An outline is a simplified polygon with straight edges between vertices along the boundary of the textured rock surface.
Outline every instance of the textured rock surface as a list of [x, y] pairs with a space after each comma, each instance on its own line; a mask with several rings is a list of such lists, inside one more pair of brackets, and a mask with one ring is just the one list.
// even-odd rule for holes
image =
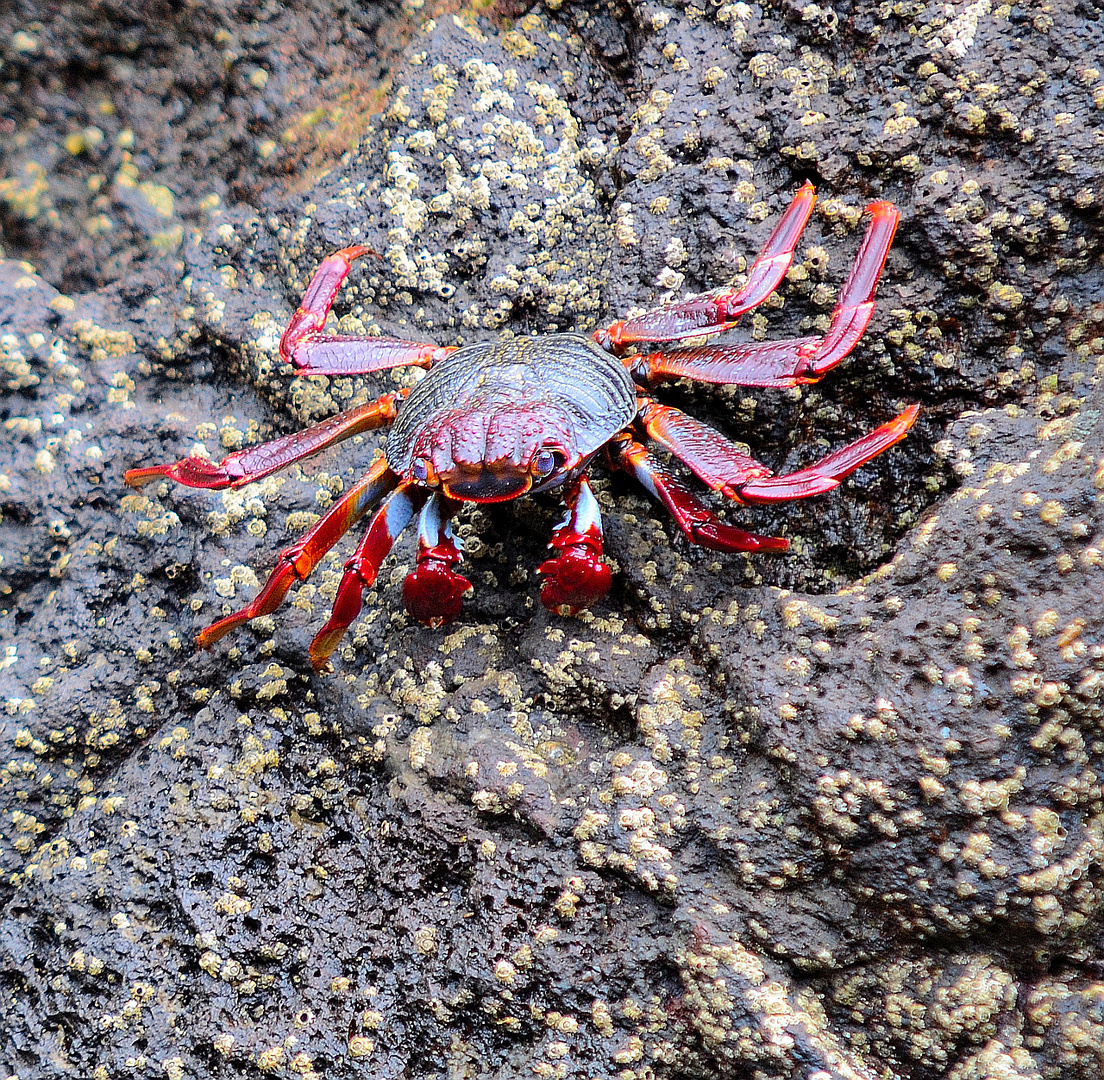
[[[1103, 73], [1099, 13], [966, 5], [899, 8], [696, 6], [456, 12], [225, 8], [135, 15], [118, 7], [7, 10], [1, 23], [5, 138], [0, 160], [2, 429], [0, 798], [2, 1069], [19, 1077], [354, 1076], [1089, 1078], [1104, 1062], [1102, 951], [1104, 586]], [[739, 516], [795, 538], [793, 558], [752, 561], [688, 549], [658, 509], [620, 478], [598, 483], [617, 581], [609, 601], [575, 621], [542, 611], [533, 575], [557, 508], [532, 501], [462, 517], [476, 592], [456, 626], [438, 634], [409, 623], [400, 604], [412, 544], [398, 545], [328, 678], [311, 675], [304, 649], [323, 618], [348, 551], [339, 548], [279, 611], [206, 654], [193, 653], [194, 632], [253, 594], [259, 572], [365, 467], [376, 437], [234, 493], [121, 488], [125, 468], [205, 448], [212, 456], [380, 393], [392, 380], [288, 380], [274, 356], [279, 333], [320, 255], [355, 239], [382, 254], [356, 270], [338, 304], [339, 326], [463, 342], [494, 334], [581, 328], [739, 274], [799, 181], [815, 179], [822, 198], [777, 305], [748, 323], [758, 337], [822, 329], [857, 245], [866, 200], [892, 197], [904, 214], [868, 340], [820, 386], [785, 394], [675, 387], [667, 396], [783, 469], [806, 462], [914, 399], [925, 405], [919, 430], [828, 498]], [[385, 93], [372, 83], [409, 36]]]

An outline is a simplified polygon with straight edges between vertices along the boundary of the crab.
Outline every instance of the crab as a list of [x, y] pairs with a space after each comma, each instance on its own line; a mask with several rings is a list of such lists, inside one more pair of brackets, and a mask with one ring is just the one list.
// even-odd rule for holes
[[711, 428], [653, 397], [652, 387], [665, 380], [684, 378], [717, 384], [786, 388], [816, 382], [853, 350], [870, 321], [875, 291], [900, 215], [890, 201], [871, 202], [867, 230], [824, 335], [772, 341], [704, 343], [700, 340], [733, 328], [742, 315], [768, 298], [781, 283], [816, 200], [808, 182], [797, 191], [739, 288], [722, 288], [612, 323], [588, 336], [566, 333], [485, 341], [457, 347], [383, 337], [332, 334], [325, 329], [329, 312], [354, 260], [376, 252], [358, 243], [323, 259], [279, 342], [280, 357], [304, 375], [357, 376], [410, 365], [427, 371], [412, 389], [399, 389], [297, 432], [236, 451], [217, 464], [198, 456], [126, 471], [125, 482], [135, 488], [161, 477], [206, 490], [241, 487], [363, 432], [389, 426], [385, 451], [300, 539], [281, 553], [263, 588], [249, 604], [200, 631], [196, 644], [206, 649], [246, 622], [276, 610], [293, 584], [304, 580], [348, 529], [374, 509], [363, 537], [345, 566], [328, 619], [312, 640], [308, 656], [320, 672], [361, 609], [363, 590], [373, 585], [385, 557], [408, 523], [418, 514], [416, 562], [403, 584], [404, 607], [416, 620], [437, 628], [455, 619], [472, 584], [455, 569], [463, 554], [449, 522], [464, 503], [497, 503], [540, 492], [558, 491], [567, 513], [551, 534], [552, 555], [539, 566], [541, 601], [554, 613], [573, 615], [606, 597], [612, 574], [604, 560], [601, 515], [586, 473], [596, 455], [631, 475], [667, 508], [689, 542], [720, 552], [784, 552], [787, 538], [752, 534], [721, 520], [646, 447], [651, 440], [679, 460], [706, 485], [736, 503], [770, 503], [819, 495], [904, 437], [919, 413], [917, 405], [804, 469], [778, 476]]

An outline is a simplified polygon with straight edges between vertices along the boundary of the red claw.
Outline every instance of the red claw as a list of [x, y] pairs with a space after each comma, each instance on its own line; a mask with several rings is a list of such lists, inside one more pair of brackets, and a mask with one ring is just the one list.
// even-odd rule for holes
[[611, 571], [590, 542], [565, 545], [560, 554], [542, 563], [537, 570], [544, 579], [541, 589], [541, 601], [548, 610], [561, 615], [574, 615], [604, 598], [608, 594], [612, 580]]
[[435, 493], [429, 496], [422, 509], [418, 527], [418, 547], [415, 569], [404, 579], [403, 592], [404, 606], [409, 614], [418, 621], [432, 628], [437, 628], [455, 620], [461, 611], [463, 596], [472, 589], [471, 583], [452, 568], [463, 559], [460, 548], [452, 532], [450, 520], [462, 503]]
[[457, 560], [451, 552], [441, 559], [433, 552], [429, 552], [420, 558], [417, 566], [405, 579], [403, 586], [403, 601], [407, 612], [419, 622], [432, 628], [438, 628], [455, 620], [461, 611], [463, 597], [472, 587], [471, 582], [453, 570], [451, 564]]
[[549, 546], [559, 553], [538, 566], [538, 572], [544, 579], [541, 590], [542, 604], [552, 612], [562, 615], [573, 615], [599, 601], [608, 594], [612, 578], [610, 568], [602, 561], [603, 543], [600, 509], [586, 477], [582, 475], [569, 484], [563, 493], [568, 515], [554, 530]]

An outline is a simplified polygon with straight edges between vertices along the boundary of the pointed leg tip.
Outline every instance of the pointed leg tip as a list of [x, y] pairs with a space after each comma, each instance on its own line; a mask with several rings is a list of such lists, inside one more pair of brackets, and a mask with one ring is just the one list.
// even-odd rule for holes
[[903, 439], [915, 423], [919, 415], [920, 407], [917, 403], [908, 407], [893, 419], [889, 421], [880, 429], [890, 441], [886, 445], [884, 449]]
[[347, 570], [334, 602], [330, 617], [313, 638], [308, 649], [309, 660], [314, 671], [321, 674], [332, 670], [330, 660], [348, 629], [361, 611], [361, 587], [366, 584], [360, 576]]
[[196, 636], [195, 640], [198, 647], [202, 649], [208, 649], [232, 632], [264, 612], [255, 610], [252, 604], [243, 609], [228, 615], [203, 629]]
[[168, 466], [153, 466], [126, 470], [123, 479], [126, 485], [135, 489], [139, 489], [147, 483], [153, 480], [168, 477]]
[[760, 543], [756, 551], [768, 554], [780, 554], [788, 552], [791, 546], [790, 540], [784, 537], [776, 537], [765, 536], [759, 537]]
[[134, 488], [156, 479], [168, 479], [188, 487], [216, 490], [232, 486], [242, 481], [235, 469], [227, 467], [227, 463], [217, 464], [206, 459], [190, 456], [171, 464], [165, 464], [128, 470], [124, 475], [124, 482]]
[[865, 208], [866, 212], [871, 213], [873, 216], [883, 218], [900, 218], [900, 212], [894, 203], [888, 200], [877, 200], [869, 203]]
[[225, 630], [215, 634], [211, 634], [215, 627], [208, 627], [196, 634], [195, 640], [196, 647], [202, 650], [209, 650], [224, 636]]
[[716, 519], [692, 526], [690, 540], [710, 550], [725, 552], [746, 552], [753, 553], [784, 552], [790, 549], [790, 541], [783, 537], [766, 536], [747, 532]]
[[236, 619], [234, 615], [219, 621], [205, 628], [196, 635], [195, 641], [198, 648], [205, 650], [209, 649], [244, 621]]
[[811, 181], [806, 181], [798, 190], [795, 194], [791, 203], [791, 207], [801, 207], [807, 203], [807, 212], [811, 214], [814, 205], [816, 201], [816, 189]]

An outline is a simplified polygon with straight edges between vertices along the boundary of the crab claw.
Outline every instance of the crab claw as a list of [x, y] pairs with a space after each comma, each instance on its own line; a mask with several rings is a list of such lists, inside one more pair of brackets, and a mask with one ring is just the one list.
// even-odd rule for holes
[[403, 589], [404, 606], [409, 614], [418, 621], [432, 628], [437, 628], [452, 622], [460, 613], [463, 597], [472, 587], [470, 581], [452, 569], [463, 558], [458, 543], [452, 532], [450, 520], [461, 504], [437, 493], [432, 493], [423, 506], [418, 527], [418, 547], [415, 567], [404, 580]]
[[610, 590], [612, 577], [610, 569], [602, 559], [603, 546], [601, 513], [587, 479], [584, 474], [568, 485], [563, 493], [568, 515], [553, 531], [550, 547], [558, 553], [541, 564], [537, 571], [544, 579], [541, 589], [541, 601], [548, 610], [561, 615], [574, 615], [604, 598]]
[[541, 601], [548, 610], [561, 615], [574, 615], [604, 598], [611, 587], [612, 576], [609, 566], [600, 558], [600, 544], [597, 551], [591, 542], [583, 542], [567, 546], [556, 556], [543, 562], [536, 571], [544, 578], [541, 588]]
[[404, 606], [409, 614], [419, 622], [432, 628], [437, 628], [454, 621], [461, 611], [463, 596], [473, 588], [470, 581], [452, 569], [451, 563], [457, 560], [450, 554], [443, 558], [437, 557], [432, 551], [419, 558], [417, 566], [404, 580], [403, 589]]

